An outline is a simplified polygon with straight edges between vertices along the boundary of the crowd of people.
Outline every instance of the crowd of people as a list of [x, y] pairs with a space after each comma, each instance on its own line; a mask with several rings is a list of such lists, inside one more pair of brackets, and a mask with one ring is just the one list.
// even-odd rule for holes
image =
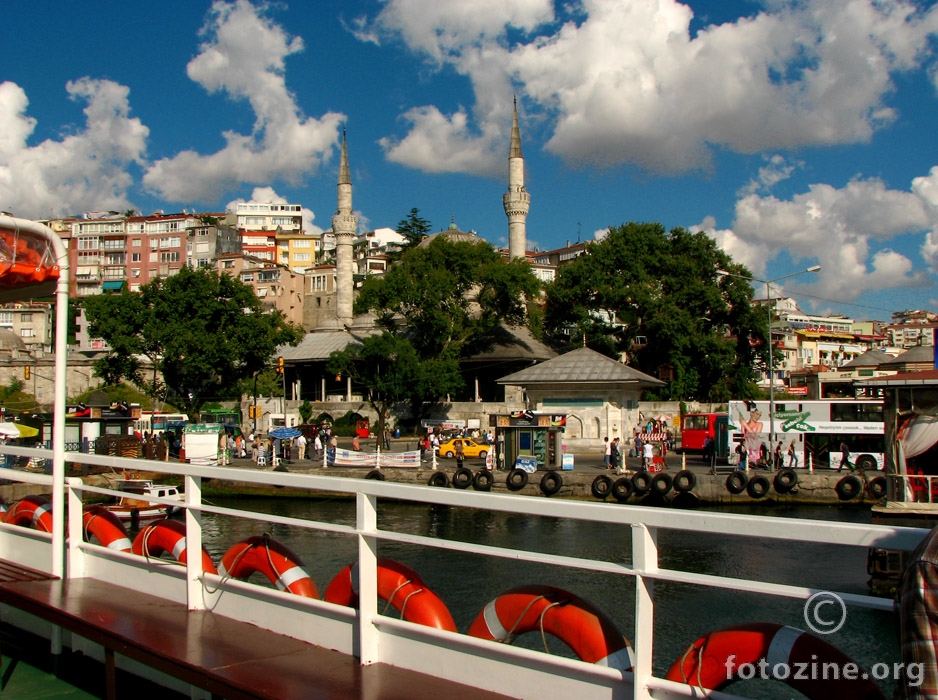
[[[246, 443], [250, 448], [250, 456], [252, 461], [260, 466], [266, 466], [282, 461], [288, 461], [320, 460], [323, 456], [323, 451], [327, 446], [331, 449], [337, 448], [337, 437], [328, 425], [315, 430], [308, 437], [308, 432], [301, 432], [298, 436], [291, 438], [280, 438], [269, 435], [265, 437], [261, 434], [249, 433]], [[242, 451], [240, 457], [248, 456]]]

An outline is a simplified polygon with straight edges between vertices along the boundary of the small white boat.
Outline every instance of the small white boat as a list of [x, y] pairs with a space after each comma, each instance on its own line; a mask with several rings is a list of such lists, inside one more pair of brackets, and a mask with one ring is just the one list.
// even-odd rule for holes
[[181, 506], [166, 505], [148, 500], [149, 496], [177, 500], [181, 505], [184, 501], [184, 495], [180, 492], [178, 487], [173, 485], [157, 484], [148, 479], [123, 479], [116, 482], [116, 489], [127, 494], [120, 497], [117, 503], [104, 506], [119, 518], [126, 521], [140, 521], [164, 518], [181, 510]]

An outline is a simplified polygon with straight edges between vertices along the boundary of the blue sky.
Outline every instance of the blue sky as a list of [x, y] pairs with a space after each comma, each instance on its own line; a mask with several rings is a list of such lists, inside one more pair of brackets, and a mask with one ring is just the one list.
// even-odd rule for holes
[[338, 149], [343, 128], [348, 134], [355, 207], [365, 228], [392, 227], [415, 206], [437, 231], [454, 221], [495, 243], [506, 244], [507, 224], [502, 207], [513, 94], [518, 96], [530, 208], [528, 246], [546, 249], [600, 236], [607, 227], [633, 220], [704, 230], [758, 277], [774, 279], [819, 263], [823, 271], [785, 280], [782, 292], [794, 295], [805, 310], [887, 320], [891, 310], [938, 307], [938, 98], [938, 10], [933, 3], [892, 0], [707, 1], [639, 0], [319, 0], [274, 2], [173, 0], [151, 3], [35, 1], [5, 3], [0, 60], [0, 209], [35, 219], [97, 210], [222, 210], [237, 200], [259, 199], [303, 204], [312, 230], [328, 228], [335, 208]]

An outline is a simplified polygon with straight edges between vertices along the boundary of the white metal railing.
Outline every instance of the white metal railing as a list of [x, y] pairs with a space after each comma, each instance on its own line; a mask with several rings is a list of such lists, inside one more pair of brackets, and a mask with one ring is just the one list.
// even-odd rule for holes
[[[661, 567], [657, 537], [661, 531], [673, 530], [808, 543], [910, 551], [928, 531], [920, 529], [638, 507], [618, 507], [607, 504], [432, 488], [372, 480], [161, 462], [68, 452], [67, 462], [111, 467], [116, 470], [152, 471], [184, 477], [186, 500], [187, 550], [201, 551], [201, 514], [211, 513], [352, 536], [358, 543], [360, 609], [357, 615], [327, 603], [286, 595], [257, 586], [202, 573], [200, 556], [187, 557], [184, 600], [190, 609], [225, 610], [216, 591], [241, 596], [239, 602], [262, 599], [269, 605], [319, 615], [326, 631], [330, 620], [353, 627], [351, 648], [363, 664], [384, 661], [434, 675], [440, 674], [440, 654], [463, 655], [469, 663], [445, 665], [447, 677], [463, 683], [525, 697], [650, 698], [700, 697], [700, 690], [653, 676], [652, 658], [655, 609], [654, 582], [664, 581], [805, 600], [820, 590], [809, 585], [791, 585]], [[630, 673], [504, 645], [496, 645], [464, 635], [419, 626], [379, 614], [377, 595], [377, 550], [379, 542], [393, 542], [636, 578], [634, 628], [625, 632], [634, 645], [634, 670]], [[527, 515], [622, 525], [631, 541], [631, 564], [587, 558], [578, 552], [554, 554], [499, 547], [378, 528], [379, 498]], [[352, 526], [215, 506], [201, 499], [202, 478], [288, 487], [355, 496], [357, 522]], [[82, 542], [81, 503], [83, 493], [116, 495], [117, 491], [83, 484], [79, 478], [64, 480], [68, 509], [67, 576], [80, 576], [97, 570], [97, 558], [127, 570], [142, 566], [141, 559]], [[891, 600], [835, 590], [847, 605], [886, 611], [892, 608]], [[52, 485], [50, 476], [3, 469], [0, 476], [11, 480]], [[0, 452], [32, 457], [51, 458], [47, 450], [3, 447]], [[513, 680], [524, 683], [524, 690], [513, 693], [501, 684], [506, 678], [504, 668], [510, 666]], [[275, 618], [258, 613], [255, 623], [267, 626]], [[314, 634], [304, 626], [301, 633], [290, 626], [287, 635]], [[8, 526], [0, 526], [0, 541], [12, 532]], [[179, 505], [167, 499], [151, 498], [160, 504]], [[716, 692], [708, 697], [735, 697]]]

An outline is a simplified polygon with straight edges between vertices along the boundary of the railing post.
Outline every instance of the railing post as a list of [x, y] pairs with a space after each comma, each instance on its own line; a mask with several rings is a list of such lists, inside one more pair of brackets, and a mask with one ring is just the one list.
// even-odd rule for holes
[[85, 570], [83, 553], [79, 547], [83, 539], [83, 506], [80, 492], [73, 487], [73, 482], [82, 483], [80, 479], [68, 478], [65, 483], [65, 494], [67, 498], [67, 511], [68, 515], [67, 530], [68, 535], [65, 577], [76, 578], [84, 576]]
[[657, 530], [640, 523], [632, 524], [632, 553], [633, 565], [637, 574], [635, 578], [636, 591], [635, 602], [635, 626], [633, 640], [634, 649], [633, 686], [633, 700], [651, 700], [651, 695], [647, 685], [647, 680], [653, 673], [654, 601], [654, 580], [644, 575], [658, 570]]
[[201, 510], [189, 506], [201, 506], [201, 477], [186, 475], [184, 479], [186, 510], [185, 514], [187, 559], [186, 566], [187, 590], [187, 609], [192, 610], [200, 610], [205, 609], [202, 581], [204, 573], [202, 566], [202, 535]]
[[378, 632], [374, 622], [378, 614], [377, 569], [377, 540], [373, 535], [377, 529], [377, 497], [358, 492], [356, 499], [356, 516], [358, 535], [358, 568], [359, 616], [359, 656], [361, 665], [368, 665], [379, 661], [378, 644]]

